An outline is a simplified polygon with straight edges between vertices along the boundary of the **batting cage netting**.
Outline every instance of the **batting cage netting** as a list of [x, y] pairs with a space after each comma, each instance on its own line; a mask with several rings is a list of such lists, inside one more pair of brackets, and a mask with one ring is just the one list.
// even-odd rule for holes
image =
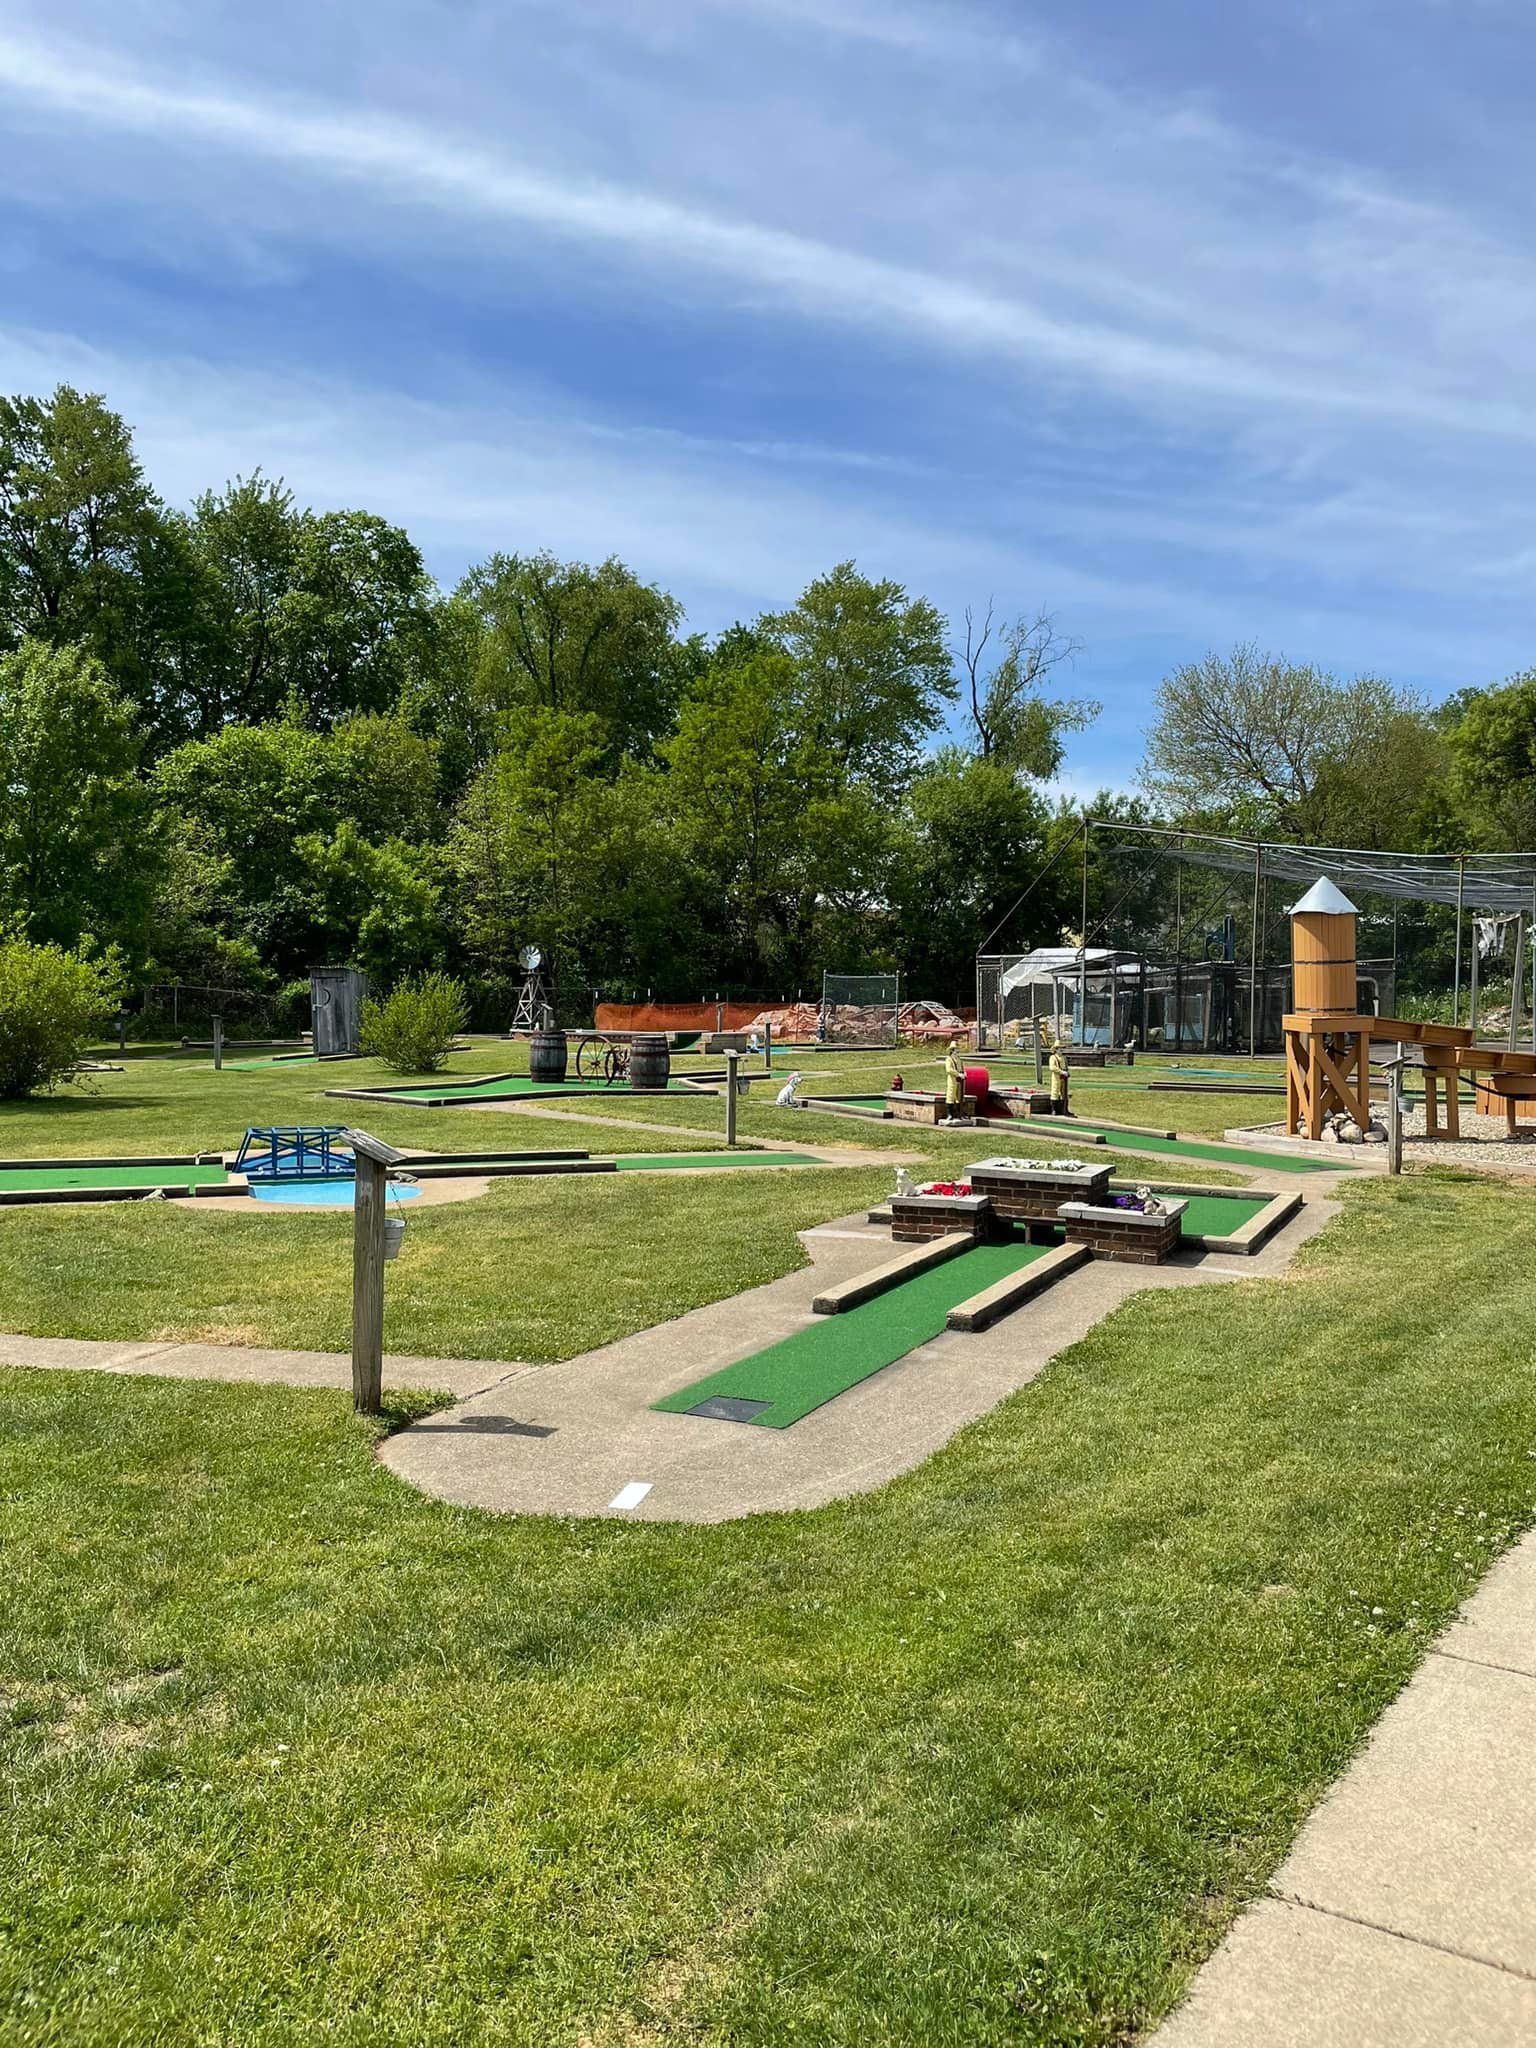
[[866, 1046], [896, 1046], [900, 1009], [900, 977], [896, 974], [841, 975], [824, 972], [817, 1036], [820, 1043]]

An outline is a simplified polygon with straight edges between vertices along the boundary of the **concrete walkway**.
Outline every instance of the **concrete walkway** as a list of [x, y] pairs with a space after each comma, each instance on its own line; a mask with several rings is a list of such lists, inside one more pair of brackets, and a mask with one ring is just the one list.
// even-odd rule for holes
[[522, 1374], [394, 1436], [381, 1448], [381, 1459], [399, 1476], [433, 1496], [494, 1511], [703, 1522], [816, 1506], [873, 1488], [920, 1464], [963, 1428], [1035, 1378], [1051, 1360], [1130, 1296], [1148, 1287], [1169, 1288], [1279, 1274], [1300, 1244], [1323, 1227], [1337, 1207], [1309, 1191], [1308, 1205], [1255, 1255], [1187, 1253], [1157, 1269], [1094, 1261], [992, 1328], [976, 1334], [945, 1331], [786, 1430], [653, 1411], [657, 1400], [810, 1324], [815, 1295], [892, 1257], [890, 1234], [855, 1216], [801, 1233], [811, 1266], [578, 1357]]
[[1364, 1752], [1318, 1807], [1263, 1900], [1248, 1910], [1197, 1977], [1188, 2001], [1151, 2036], [1146, 2048], [1525, 2048], [1536, 2039], [1536, 1537], [1533, 1533], [1496, 1565], [1374, 1731]]
[[[340, 1389], [351, 1391], [351, 1362], [348, 1354], [188, 1343], [70, 1339], [0, 1334], [0, 1366], [11, 1366]], [[450, 1360], [386, 1354], [382, 1378], [386, 1391], [408, 1387], [442, 1389], [462, 1398], [493, 1386], [509, 1375], [533, 1369], [509, 1362]]]

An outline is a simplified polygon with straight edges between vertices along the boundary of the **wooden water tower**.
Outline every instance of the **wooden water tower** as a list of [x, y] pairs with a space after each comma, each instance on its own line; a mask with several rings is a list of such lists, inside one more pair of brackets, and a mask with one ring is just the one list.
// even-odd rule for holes
[[1293, 991], [1291, 1008], [1298, 1013], [1353, 1014], [1357, 1009], [1358, 967], [1357, 963], [1356, 908], [1330, 880], [1320, 878], [1291, 911]]

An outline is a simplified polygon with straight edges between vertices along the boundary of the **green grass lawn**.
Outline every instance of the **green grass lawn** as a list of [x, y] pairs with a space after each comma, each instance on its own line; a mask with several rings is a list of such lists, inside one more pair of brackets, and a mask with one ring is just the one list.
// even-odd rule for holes
[[[805, 1259], [795, 1231], [866, 1206], [891, 1191], [891, 1168], [772, 1174], [503, 1180], [474, 1202], [409, 1210], [406, 1247], [389, 1274], [386, 1341], [390, 1349], [432, 1356], [545, 1360], [573, 1354], [791, 1270]], [[181, 1203], [0, 1208], [0, 1329], [24, 1334], [346, 1349], [350, 1330], [350, 1214], [215, 1214]], [[280, 1065], [215, 1074], [207, 1058], [145, 1054], [83, 1089], [0, 1108], [0, 1159], [233, 1149], [247, 1126], [357, 1121], [395, 1145], [453, 1151], [582, 1148], [597, 1154], [695, 1153], [724, 1138], [723, 1099], [607, 1097], [560, 1102], [564, 1117], [332, 1100], [321, 1092], [340, 1075], [348, 1086], [384, 1076], [380, 1064]], [[740, 1104], [740, 1135], [779, 1150], [788, 1141], [905, 1152], [934, 1174], [953, 1174], [998, 1145], [990, 1133], [958, 1134], [778, 1111], [770, 1101]], [[489, 1041], [453, 1058], [450, 1073], [488, 1072], [526, 1062], [526, 1048]], [[1218, 1181], [1220, 1173], [1158, 1160], [1158, 1174]], [[1032, 1151], [1072, 1151], [1031, 1131], [1017, 1141]]]
[[[1344, 1215], [1284, 1279], [1143, 1294], [913, 1475], [825, 1510], [701, 1528], [492, 1517], [420, 1499], [372, 1462], [370, 1433], [329, 1393], [33, 1372], [7, 1373], [0, 1464], [7, 1824], [0, 1836], [0, 2036], [10, 2048], [490, 2048], [867, 2048], [1119, 2048], [1172, 2001], [1492, 1556], [1536, 1515], [1536, 1200], [1525, 1189], [1439, 1176], [1350, 1186]], [[740, 1196], [794, 1204], [810, 1176], [742, 1178]], [[593, 1286], [592, 1245], [571, 1266], [566, 1311]], [[777, 1256], [743, 1232], [741, 1259]]]
[[[208, 1057], [161, 1053], [129, 1054], [122, 1073], [106, 1073], [29, 1101], [0, 1103], [0, 1159], [235, 1150], [248, 1126], [357, 1124], [403, 1148], [510, 1150], [555, 1147], [566, 1140], [544, 1119], [521, 1117], [514, 1111], [428, 1110], [416, 1105], [330, 1099], [326, 1088], [389, 1085], [401, 1079], [376, 1060], [277, 1065], [215, 1072]], [[526, 1046], [478, 1040], [469, 1052], [452, 1056], [448, 1078], [526, 1067]], [[592, 1150], [674, 1149], [668, 1137], [647, 1133], [635, 1145], [617, 1130]]]

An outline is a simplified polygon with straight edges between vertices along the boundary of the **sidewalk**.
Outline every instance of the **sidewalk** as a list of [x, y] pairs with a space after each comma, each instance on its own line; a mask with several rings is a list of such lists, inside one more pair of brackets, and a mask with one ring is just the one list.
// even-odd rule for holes
[[1378, 1725], [1363, 1753], [1319, 1806], [1263, 1899], [1248, 1910], [1195, 1980], [1189, 2000], [1147, 2039], [1146, 2048], [1522, 2048], [1536, 2040], [1536, 1537], [1534, 1532], [1497, 1564]]

